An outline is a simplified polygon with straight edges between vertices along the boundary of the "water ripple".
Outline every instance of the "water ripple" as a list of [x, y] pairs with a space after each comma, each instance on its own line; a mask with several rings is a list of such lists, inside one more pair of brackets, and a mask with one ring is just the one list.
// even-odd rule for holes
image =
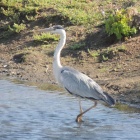
[[[80, 124], [75, 123], [75, 119], [79, 112], [79, 108], [77, 99], [67, 94], [63, 94], [58, 92], [53, 93], [37, 89], [38, 88], [26, 86], [21, 84], [15, 84], [5, 80], [0, 80], [0, 126], [0, 139], [3, 140], [13, 140], [11, 139], [18, 140], [56, 140], [69, 140], [73, 139], [80, 140], [90, 139], [101, 140], [101, 139], [108, 140], [113, 140], [111, 139], [120, 140], [133, 140], [138, 140], [140, 137], [140, 117], [139, 113], [127, 113], [121, 112], [114, 108], [109, 108], [100, 104], [94, 109], [88, 112], [83, 118], [84, 122]], [[83, 108], [85, 109], [92, 105], [92, 102], [83, 100], [82, 103]]]

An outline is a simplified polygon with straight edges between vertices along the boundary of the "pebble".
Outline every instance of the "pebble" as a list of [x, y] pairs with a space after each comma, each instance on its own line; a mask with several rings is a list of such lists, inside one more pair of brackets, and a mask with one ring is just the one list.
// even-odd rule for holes
[[9, 66], [7, 65], [5, 65], [2, 67], [6, 68]]

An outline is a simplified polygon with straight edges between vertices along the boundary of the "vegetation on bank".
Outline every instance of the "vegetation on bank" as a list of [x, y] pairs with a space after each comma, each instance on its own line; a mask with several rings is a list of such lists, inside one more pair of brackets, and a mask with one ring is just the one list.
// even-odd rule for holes
[[[4, 39], [9, 37], [14, 34], [19, 34], [23, 31], [25, 31], [30, 27], [30, 23], [35, 22], [41, 19], [44, 21], [44, 26], [48, 26], [52, 24], [61, 24], [68, 27], [72, 25], [75, 26], [83, 26], [85, 31], [84, 36], [85, 38], [87, 34], [91, 34], [94, 30], [94, 27], [101, 26], [102, 30], [106, 31], [106, 36], [113, 36], [118, 40], [124, 40], [125, 38], [129, 39], [129, 37], [137, 33], [140, 27], [133, 24], [133, 18], [140, 10], [139, 0], [132, 0], [130, 1], [126, 0], [120, 1], [122, 0], [116, 0], [115, 2], [112, 0], [105, 1], [99, 0], [89, 1], [91, 0], [66, 0], [68, 1], [56, 0], [53, 1], [49, 0], [1, 0], [0, 5], [0, 16], [1, 20], [0, 27], [0, 39]], [[106, 49], [101, 51], [98, 50], [95, 52], [88, 51], [91, 56], [98, 57], [100, 56], [101, 60], [105, 61], [118, 53], [120, 49], [110, 49]], [[34, 41], [41, 42], [52, 40], [57, 41], [59, 37], [44, 33], [40, 35], [33, 34]], [[74, 50], [81, 49], [85, 49], [87, 45], [82, 39], [81, 42], [75, 42], [71, 45], [70, 49]], [[133, 6], [134, 8], [130, 8]]]
[[[132, 13], [135, 14], [130, 16], [128, 16], [127, 9], [123, 9], [115, 11], [115, 13], [109, 15], [107, 19], [105, 21], [105, 28], [106, 32], [110, 35], [113, 35], [114, 34], [118, 40], [120, 40], [124, 37], [128, 37], [137, 33], [137, 29], [134, 25], [133, 27], [133, 23], [131, 23], [133, 19], [132, 19], [133, 17], [131, 16], [134, 16], [136, 13]], [[133, 10], [132, 7], [131, 9]]]
[[100, 52], [99, 50], [92, 52], [89, 50], [88, 51], [91, 56], [95, 58], [99, 58], [98, 59], [100, 62], [105, 61], [106, 61], [113, 58], [113, 57], [118, 56], [119, 51], [120, 52], [125, 52], [123, 53], [127, 52], [127, 48], [123, 45], [119, 46], [111, 48], [107, 47], [109, 48], [102, 49]]

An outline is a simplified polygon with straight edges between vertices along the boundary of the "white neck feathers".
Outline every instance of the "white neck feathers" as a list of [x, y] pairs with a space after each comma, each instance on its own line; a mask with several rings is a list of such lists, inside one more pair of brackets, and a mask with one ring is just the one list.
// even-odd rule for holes
[[59, 76], [60, 70], [62, 67], [60, 60], [61, 51], [65, 44], [66, 40], [66, 34], [65, 30], [62, 30], [60, 34], [60, 40], [56, 48], [54, 55], [53, 69], [56, 80], [59, 81]]

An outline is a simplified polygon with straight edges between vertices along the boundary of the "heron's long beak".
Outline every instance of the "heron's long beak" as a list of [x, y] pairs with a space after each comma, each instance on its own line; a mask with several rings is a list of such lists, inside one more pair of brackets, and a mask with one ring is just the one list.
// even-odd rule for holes
[[34, 32], [50, 32], [54, 30], [51, 28], [45, 28], [43, 29], [37, 30]]

